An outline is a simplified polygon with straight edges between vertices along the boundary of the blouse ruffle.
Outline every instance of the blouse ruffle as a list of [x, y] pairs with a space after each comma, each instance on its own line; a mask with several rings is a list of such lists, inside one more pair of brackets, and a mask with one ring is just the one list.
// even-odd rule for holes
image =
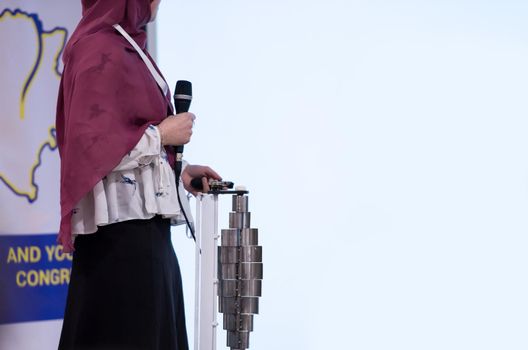
[[[98, 227], [123, 221], [137, 219], [149, 219], [157, 215], [171, 219], [171, 225], [185, 224], [185, 219], [181, 212], [177, 197], [174, 173], [170, 166], [165, 150], [161, 144], [161, 139], [158, 128], [151, 125], [147, 129], [134, 149], [127, 154], [113, 171], [95, 185], [92, 191], [83, 198], [73, 210], [72, 221], [72, 235], [96, 233]], [[192, 222], [189, 202], [182, 184], [180, 180], [179, 187], [180, 199], [188, 218]]]

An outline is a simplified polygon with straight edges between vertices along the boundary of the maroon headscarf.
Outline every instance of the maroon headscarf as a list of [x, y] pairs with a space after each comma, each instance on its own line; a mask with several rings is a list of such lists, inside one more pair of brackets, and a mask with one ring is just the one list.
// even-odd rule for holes
[[72, 210], [78, 203], [99, 181], [116, 167], [122, 159], [138, 142], [149, 124], [157, 124], [166, 117], [170, 108], [170, 95], [165, 97], [138, 54], [126, 40], [112, 26], [118, 22], [144, 50], [146, 43], [145, 27], [151, 15], [150, 0], [82, 0], [82, 18], [67, 45], [63, 55], [64, 68], [59, 91], [56, 120], [57, 139], [61, 161], [61, 221], [58, 239], [68, 253], [73, 250], [71, 227]]

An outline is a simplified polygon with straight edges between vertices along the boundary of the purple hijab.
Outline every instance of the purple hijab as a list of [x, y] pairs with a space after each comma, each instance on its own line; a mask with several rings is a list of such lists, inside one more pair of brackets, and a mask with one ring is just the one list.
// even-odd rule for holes
[[145, 27], [151, 15], [150, 0], [82, 0], [82, 18], [68, 42], [63, 55], [64, 69], [59, 90], [56, 119], [57, 138], [61, 162], [61, 222], [58, 240], [66, 252], [73, 251], [71, 224], [72, 211], [78, 203], [103, 177], [107, 175], [138, 142], [148, 125], [157, 124], [165, 118], [171, 109], [169, 96], [164, 96], [143, 61], [129, 43], [112, 26], [118, 22], [144, 50], [146, 43]]

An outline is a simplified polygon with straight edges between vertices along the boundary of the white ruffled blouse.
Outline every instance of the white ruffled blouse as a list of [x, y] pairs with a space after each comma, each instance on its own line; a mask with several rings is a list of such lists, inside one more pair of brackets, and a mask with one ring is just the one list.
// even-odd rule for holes
[[[99, 182], [95, 186], [78, 204], [73, 210], [72, 221], [72, 235], [96, 233], [98, 227], [123, 221], [135, 219], [149, 219], [157, 215], [171, 219], [171, 225], [185, 224], [185, 220], [179, 206], [175, 184], [175, 175], [168, 161], [167, 155], [161, 144], [161, 139], [158, 128], [151, 125], [147, 129], [135, 148], [127, 154], [113, 171]], [[180, 180], [179, 189], [181, 201], [188, 218], [192, 222], [189, 203], [182, 184]]]

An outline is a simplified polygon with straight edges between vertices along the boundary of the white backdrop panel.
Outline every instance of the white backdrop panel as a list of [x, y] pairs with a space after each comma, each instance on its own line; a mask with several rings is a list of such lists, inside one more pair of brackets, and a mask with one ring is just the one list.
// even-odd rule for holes
[[[67, 283], [65, 277], [59, 281], [29, 278], [30, 274], [57, 272], [68, 272], [69, 264], [63, 262], [64, 256], [60, 254], [49, 257], [46, 250], [55, 246], [55, 234], [59, 224], [59, 162], [54, 129], [56, 100], [62, 64], [59, 56], [63, 49], [66, 37], [70, 34], [80, 17], [80, 1], [62, 0], [30, 1], [3, 0], [0, 4], [0, 89], [0, 118], [2, 122], [0, 168], [0, 268], [0, 349], [56, 349], [61, 328], [63, 307]], [[15, 259], [7, 252], [15, 252], [18, 248], [41, 252], [32, 261]]]

